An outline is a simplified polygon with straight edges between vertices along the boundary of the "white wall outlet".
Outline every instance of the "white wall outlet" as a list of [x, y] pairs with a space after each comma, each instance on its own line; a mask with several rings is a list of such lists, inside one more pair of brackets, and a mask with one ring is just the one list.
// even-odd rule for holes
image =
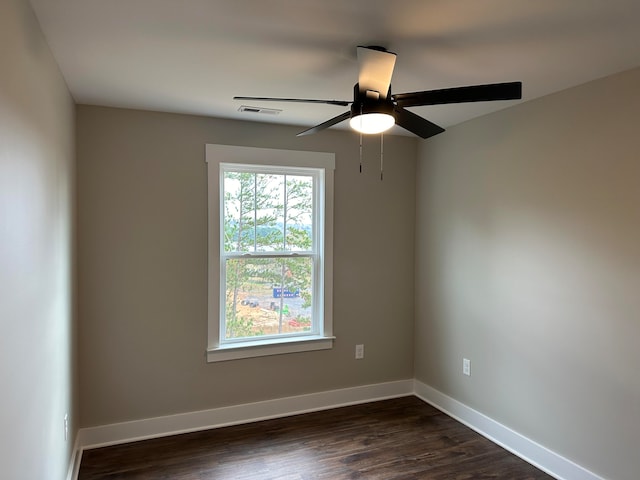
[[69, 417], [68, 413], [65, 413], [64, 418], [64, 438], [66, 442], [68, 440], [69, 428]]
[[463, 358], [463, 374], [469, 376], [471, 375], [470, 366], [470, 360], [466, 358]]
[[363, 344], [359, 344], [355, 346], [355, 358], [358, 359], [363, 359], [364, 357], [364, 346]]

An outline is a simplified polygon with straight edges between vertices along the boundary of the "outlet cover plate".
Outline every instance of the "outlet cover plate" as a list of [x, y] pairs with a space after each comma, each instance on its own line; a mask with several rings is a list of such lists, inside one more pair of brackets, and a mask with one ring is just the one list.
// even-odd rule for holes
[[469, 376], [471, 375], [470, 370], [470, 360], [466, 358], [463, 358], [463, 374]]

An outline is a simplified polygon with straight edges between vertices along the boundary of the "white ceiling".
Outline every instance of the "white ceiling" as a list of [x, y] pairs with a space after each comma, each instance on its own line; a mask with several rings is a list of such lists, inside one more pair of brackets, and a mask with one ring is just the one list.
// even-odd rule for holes
[[[351, 100], [357, 75], [356, 45], [381, 45], [398, 54], [391, 90], [397, 93], [479, 84], [522, 80], [525, 101], [640, 65], [640, 0], [195, 0], [30, 0], [51, 48], [77, 103], [135, 108], [311, 126], [344, 112], [348, 107], [284, 103], [236, 102], [233, 95]], [[518, 103], [511, 101], [410, 108], [415, 112], [444, 127]], [[241, 104], [283, 109], [278, 117], [237, 111]]]

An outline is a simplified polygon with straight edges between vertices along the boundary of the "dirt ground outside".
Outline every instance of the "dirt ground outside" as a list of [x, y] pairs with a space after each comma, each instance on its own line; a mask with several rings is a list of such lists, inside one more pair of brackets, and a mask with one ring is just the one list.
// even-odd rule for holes
[[242, 291], [238, 293], [237, 315], [243, 318], [250, 319], [253, 323], [252, 331], [257, 335], [269, 335], [283, 333], [296, 333], [310, 330], [311, 307], [303, 308], [304, 300], [299, 296], [287, 298], [274, 298], [272, 289], [261, 289], [260, 291], [246, 292]]

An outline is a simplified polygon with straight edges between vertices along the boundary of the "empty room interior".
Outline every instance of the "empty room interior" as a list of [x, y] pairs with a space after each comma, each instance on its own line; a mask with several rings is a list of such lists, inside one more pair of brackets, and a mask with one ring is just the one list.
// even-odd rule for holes
[[[451, 1], [171, 1], [1, 0], [0, 5], [0, 357], [0, 479], [76, 480], [91, 451], [195, 431], [224, 443], [226, 428], [288, 422], [329, 419], [340, 406], [354, 420], [390, 401], [411, 413], [419, 407], [463, 427], [551, 478], [563, 480], [638, 480], [640, 469], [640, 3], [631, 0]], [[489, 472], [437, 474], [427, 437], [395, 448], [399, 452], [382, 471], [354, 470], [348, 454], [340, 461], [352, 471], [325, 476], [194, 473], [186, 478], [515, 478]], [[391, 119], [390, 129], [378, 134], [355, 131], [375, 115]], [[422, 462], [412, 476], [393, 476], [394, 460], [405, 469]], [[244, 195], [243, 178], [253, 182]]]

